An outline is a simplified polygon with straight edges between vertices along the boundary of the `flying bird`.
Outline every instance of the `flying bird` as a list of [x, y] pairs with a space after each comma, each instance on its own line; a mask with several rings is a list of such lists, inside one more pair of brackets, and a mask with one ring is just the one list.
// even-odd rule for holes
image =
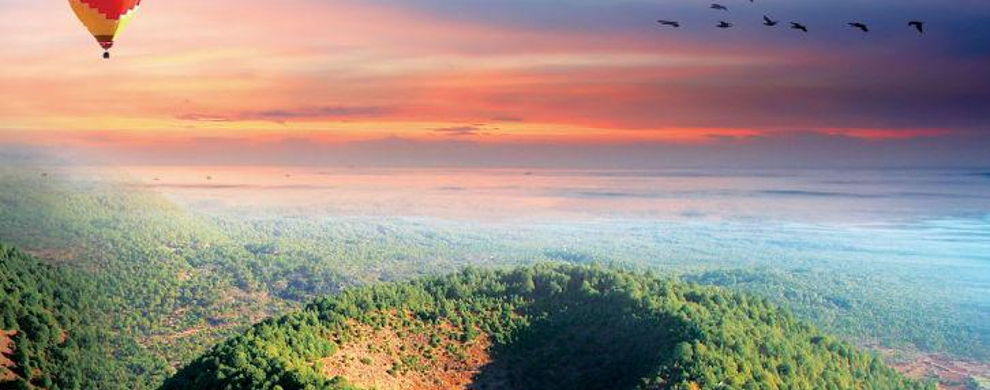
[[728, 11], [728, 9], [726, 6], [716, 3], [712, 3], [714, 4], [711, 4], [710, 8], [716, 10]]
[[791, 29], [801, 30], [802, 31], [806, 33], [808, 32], [808, 27], [800, 23], [795, 22], [791, 22]]
[[912, 27], [916, 28], [919, 33], [923, 33], [924, 31], [924, 22], [915, 20], [916, 21], [911, 21], [907, 24]]
[[728, 28], [732, 27], [732, 24], [724, 21], [720, 21], [718, 25], [716, 27], [725, 29]]
[[869, 32], [869, 29], [867, 25], [863, 23], [857, 22], [852, 22], [847, 24], [850, 26], [861, 30], [864, 32]]
[[769, 16], [764, 16], [763, 19], [764, 19], [764, 23], [762, 23], [766, 26], [776, 26], [779, 22], [780, 21], [773, 20], [768, 17]]
[[680, 23], [678, 21], [658, 20], [657, 21], [658, 23], [662, 25], [678, 28], [680, 27]]

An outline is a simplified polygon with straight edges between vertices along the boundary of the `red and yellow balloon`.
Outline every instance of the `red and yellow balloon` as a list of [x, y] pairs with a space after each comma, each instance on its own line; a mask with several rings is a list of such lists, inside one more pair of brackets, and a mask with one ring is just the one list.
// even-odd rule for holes
[[109, 50], [113, 45], [115, 39], [131, 20], [139, 7], [141, 0], [68, 0], [78, 18], [83, 23], [105, 51], [104, 58], [109, 58]]

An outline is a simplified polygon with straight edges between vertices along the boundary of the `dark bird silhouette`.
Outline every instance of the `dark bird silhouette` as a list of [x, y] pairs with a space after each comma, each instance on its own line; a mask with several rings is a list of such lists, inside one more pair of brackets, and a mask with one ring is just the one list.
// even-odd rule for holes
[[923, 33], [924, 31], [924, 22], [915, 20], [916, 21], [911, 21], [907, 24], [912, 27], [916, 28], [919, 33]]
[[725, 6], [717, 3], [713, 3], [710, 7], [712, 9], [726, 11], [728, 11], [728, 8]]
[[869, 32], [869, 29], [867, 25], [863, 23], [857, 22], [852, 22], [847, 24], [850, 26], [861, 30], [864, 32]]
[[716, 27], [725, 29], [728, 28], [732, 27], [732, 24], [724, 21], [720, 21], [718, 25]]
[[764, 23], [762, 23], [766, 26], [776, 26], [779, 22], [780, 21], [773, 20], [768, 17], [769, 16], [764, 16], [763, 19], [764, 19]]
[[791, 22], [791, 29], [801, 30], [802, 31], [806, 33], [808, 32], [808, 27], [800, 23], [795, 22]]
[[658, 23], [662, 25], [678, 28], [680, 27], [680, 23], [676, 21], [661, 20], [657, 20]]

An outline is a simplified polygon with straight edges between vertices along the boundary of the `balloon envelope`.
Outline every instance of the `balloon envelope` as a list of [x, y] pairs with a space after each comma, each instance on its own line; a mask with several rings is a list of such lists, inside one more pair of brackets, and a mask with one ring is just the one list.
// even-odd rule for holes
[[106, 51], [113, 46], [114, 40], [133, 17], [142, 0], [68, 0], [77, 16]]

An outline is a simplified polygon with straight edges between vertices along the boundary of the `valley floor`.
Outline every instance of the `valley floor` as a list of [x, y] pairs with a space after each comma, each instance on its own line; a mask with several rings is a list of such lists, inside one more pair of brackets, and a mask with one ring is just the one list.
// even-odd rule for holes
[[[990, 363], [969, 361], [943, 354], [930, 354], [916, 353], [907, 358], [895, 359], [888, 359], [892, 367], [909, 377], [922, 380], [937, 380], [939, 390], [983, 390], [990, 389]], [[891, 355], [894, 351], [887, 349], [880, 349], [879, 352], [883, 355]]]

